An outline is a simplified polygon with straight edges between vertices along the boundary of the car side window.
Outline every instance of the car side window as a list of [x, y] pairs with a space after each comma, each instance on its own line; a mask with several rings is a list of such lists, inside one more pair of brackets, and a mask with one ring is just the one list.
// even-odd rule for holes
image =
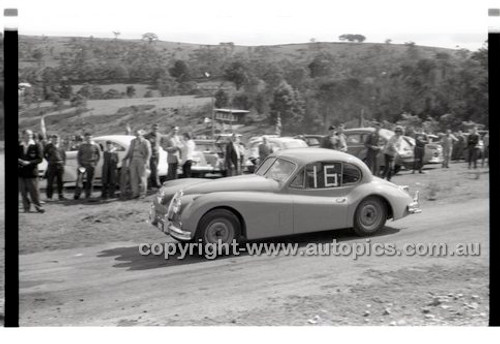
[[295, 188], [300, 188], [300, 189], [304, 188], [304, 170], [301, 170], [294, 179], [290, 185], [290, 187]]
[[342, 182], [342, 164], [333, 162], [319, 162], [307, 165], [305, 169], [306, 188], [312, 189], [333, 188], [341, 186]]
[[361, 180], [361, 172], [357, 167], [353, 165], [348, 163], [344, 163], [343, 165], [342, 174], [342, 181], [343, 185], [355, 184]]
[[357, 145], [365, 143], [362, 140], [362, 139], [361, 135], [357, 134], [347, 135], [347, 139], [346, 141], [347, 145]]

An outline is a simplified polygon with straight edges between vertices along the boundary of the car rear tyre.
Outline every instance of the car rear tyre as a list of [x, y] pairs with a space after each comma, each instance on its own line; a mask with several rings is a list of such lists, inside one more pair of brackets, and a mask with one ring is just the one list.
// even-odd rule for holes
[[375, 233], [385, 226], [387, 215], [387, 207], [384, 201], [377, 197], [368, 197], [359, 203], [354, 216], [354, 226], [353, 228], [356, 234], [360, 236], [367, 236]]
[[217, 209], [209, 212], [202, 217], [197, 233], [197, 240], [201, 239], [203, 243], [215, 243], [220, 242], [229, 244], [234, 240], [238, 241], [240, 234], [241, 226], [239, 220], [231, 211], [224, 209]]

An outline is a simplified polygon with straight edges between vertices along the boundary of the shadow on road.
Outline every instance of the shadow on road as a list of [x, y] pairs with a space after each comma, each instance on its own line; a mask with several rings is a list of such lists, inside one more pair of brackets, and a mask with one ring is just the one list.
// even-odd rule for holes
[[[120, 268], [126, 268], [129, 270], [143, 270], [192, 264], [197, 264], [206, 263], [214, 260], [198, 254], [190, 255], [188, 254], [183, 257], [179, 251], [165, 259], [164, 254], [155, 255], [151, 254], [147, 255], [142, 255], [139, 251], [139, 244], [134, 246], [120, 247], [101, 251], [97, 256], [98, 258], [110, 257], [114, 257], [117, 262], [113, 267]], [[318, 244], [328, 244], [335, 240], [338, 242], [345, 242], [363, 239], [353, 234], [352, 229], [344, 229], [340, 230], [304, 234], [260, 240], [255, 240], [247, 243], [278, 244], [282, 243], [289, 244], [297, 244], [299, 248], [305, 248], [309, 243]], [[365, 239], [395, 234], [401, 229], [386, 226], [376, 234]], [[246, 252], [240, 252], [239, 255], [218, 256], [215, 260], [228, 259], [236, 259], [250, 255]], [[264, 252], [261, 256], [267, 256]], [[157, 243], [163, 246], [163, 243]], [[269, 256], [275, 256], [270, 253]]]

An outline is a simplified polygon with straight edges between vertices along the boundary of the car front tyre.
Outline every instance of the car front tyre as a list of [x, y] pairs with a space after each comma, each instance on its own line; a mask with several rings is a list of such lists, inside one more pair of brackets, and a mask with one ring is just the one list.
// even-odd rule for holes
[[384, 201], [377, 197], [368, 197], [361, 201], [356, 210], [354, 217], [354, 226], [353, 228], [355, 233], [360, 236], [367, 236], [375, 233], [385, 226], [387, 215], [387, 207]]
[[239, 221], [235, 214], [228, 210], [224, 209], [215, 209], [204, 215], [200, 221], [199, 227], [196, 236], [197, 240], [201, 239], [203, 243], [225, 243], [230, 244], [234, 240], [238, 241], [240, 234], [241, 226]]

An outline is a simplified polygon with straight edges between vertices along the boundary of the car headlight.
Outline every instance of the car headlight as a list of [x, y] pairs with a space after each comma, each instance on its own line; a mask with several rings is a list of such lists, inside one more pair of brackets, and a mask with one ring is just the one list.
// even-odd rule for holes
[[182, 203], [181, 198], [183, 195], [183, 190], [179, 190], [179, 191], [175, 193], [174, 197], [172, 199], [168, 208], [167, 215], [169, 219], [173, 218], [174, 215], [179, 213], [181, 208]]

